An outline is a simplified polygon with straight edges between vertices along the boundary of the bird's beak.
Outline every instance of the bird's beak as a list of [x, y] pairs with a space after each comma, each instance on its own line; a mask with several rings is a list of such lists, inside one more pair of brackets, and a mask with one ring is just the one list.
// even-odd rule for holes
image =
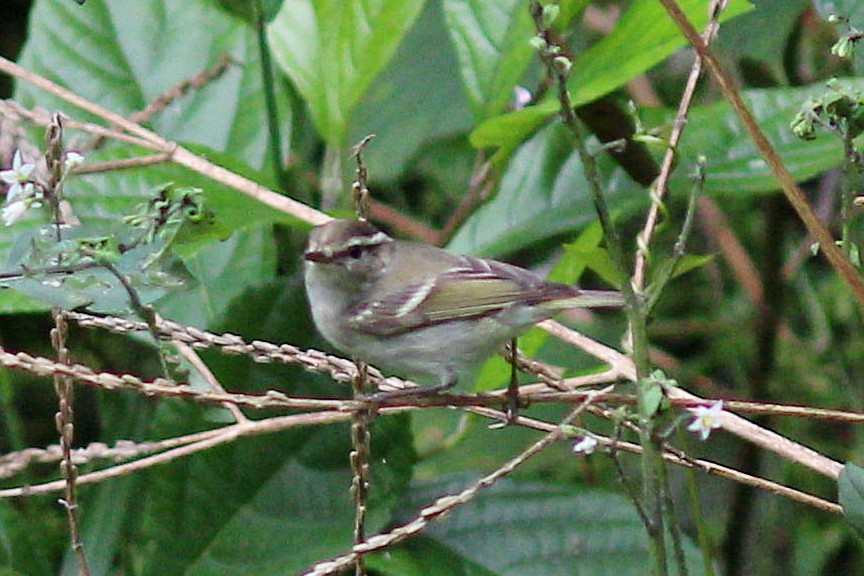
[[323, 252], [319, 251], [307, 251], [304, 255], [304, 260], [319, 263], [326, 262], [331, 259]]

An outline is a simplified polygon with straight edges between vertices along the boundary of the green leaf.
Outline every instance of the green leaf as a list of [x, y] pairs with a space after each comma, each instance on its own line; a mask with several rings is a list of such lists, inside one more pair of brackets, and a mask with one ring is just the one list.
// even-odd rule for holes
[[[106, 3], [87, 3], [83, 8], [62, 0], [40, 0], [32, 7], [30, 36], [21, 56], [21, 64], [122, 115], [138, 110], [170, 88], [206, 70], [227, 52], [241, 65], [233, 65], [220, 76], [178, 98], [151, 120], [150, 125], [168, 139], [185, 139], [183, 144], [204, 152], [231, 168], [253, 176], [253, 166], [267, 166], [265, 116], [256, 38], [249, 27], [204, 0], [194, 0], [183, 9], [168, 12], [161, 0], [142, 0], [130, 8]], [[153, 186], [166, 181], [202, 188], [219, 222], [235, 230], [285, 220], [285, 216], [202, 176], [167, 163], [150, 168], [72, 177], [64, 190], [78, 219], [95, 227], [117, 222], [147, 198]], [[64, 111], [77, 120], [97, 120], [53, 96], [24, 83], [17, 84], [16, 96], [24, 105]], [[34, 214], [14, 227], [0, 227], [0, 261], [5, 261], [16, 238], [45, 220]], [[7, 312], [45, 309], [42, 305], [4, 290], [0, 295], [0, 310]], [[111, 143], [105, 150], [88, 155], [87, 162], [115, 160], [142, 154], [125, 144]], [[220, 233], [185, 246], [186, 255], [225, 235]], [[66, 139], [69, 144], [88, 138], [67, 130]], [[283, 105], [282, 118], [290, 124], [284, 97], [277, 98]], [[257, 181], [266, 181], [266, 176], [255, 174]]]
[[[229, 54], [238, 62], [217, 78], [175, 100], [147, 124], [167, 139], [203, 145], [220, 152], [230, 152], [254, 167], [265, 167], [267, 133], [262, 128], [266, 123], [257, 41], [253, 30], [241, 21], [223, 12], [206, 0], [189, 0], [181, 10], [170, 9], [160, 0], [142, 0], [132, 5], [89, 1], [83, 8], [64, 0], [40, 0], [34, 3], [28, 40], [21, 55], [20, 65], [39, 73], [114, 112], [126, 115], [141, 109], [176, 85], [212, 68], [223, 55]], [[28, 84], [19, 82], [14, 96], [26, 106], [37, 106], [50, 110], [63, 110], [77, 120], [98, 120], [67, 103]], [[281, 109], [283, 123], [290, 127], [288, 109]], [[288, 101], [280, 89], [276, 99], [283, 104]]]
[[[179, 285], [140, 287], [145, 304], [164, 297], [168, 289], [173, 293], [157, 305], [162, 315], [204, 327], [221, 311], [223, 305], [250, 284], [266, 281], [275, 275], [275, 254], [269, 225], [274, 222], [293, 221], [284, 214], [237, 193], [223, 185], [218, 185], [198, 174], [174, 165], [159, 165], [142, 169], [118, 171], [74, 177], [67, 184], [66, 195], [83, 226], [66, 233], [66, 237], [107, 235], [127, 238], [133, 233], [122, 221], [122, 217], [136, 212], [139, 205], [151, 197], [155, 188], [168, 181], [192, 187], [209, 186], [204, 194], [206, 209], [212, 211], [215, 222], [187, 227], [182, 243], [172, 247], [187, 267], [176, 280], [186, 282], [184, 291]], [[94, 301], [95, 309], [119, 311], [128, 309], [128, 295], [119, 286], [115, 278], [102, 269], [78, 273], [79, 279], [63, 278], [66, 290], [60, 292], [51, 285], [33, 281], [26, 281], [28, 295], [42, 297], [41, 309], [45, 309], [45, 301], [58, 305], [77, 306]], [[0, 229], [0, 250], [6, 242], [10, 255], [15, 244], [29, 249], [28, 236], [36, 228], [23, 224]], [[121, 257], [121, 270], [136, 277], [141, 276], [140, 265], [162, 245], [147, 250], [143, 247]], [[114, 160], [129, 157], [128, 151], [109, 151], [96, 156], [97, 160]], [[228, 164], [240, 173], [251, 174], [251, 170], [239, 161]], [[225, 235], [233, 230], [236, 236], [224, 242]], [[115, 287], [108, 292], [101, 287]]]
[[702, 267], [713, 261], [715, 257], [713, 254], [703, 255], [685, 254], [676, 265], [673, 274], [673, 278], [676, 278], [685, 274], [691, 271]]
[[329, 145], [335, 147], [344, 147], [350, 116], [366, 90], [392, 57], [423, 6], [423, 0], [285, 0], [279, 13], [267, 28], [269, 41], [275, 60], [292, 81], [306, 102], [318, 131]]
[[[784, 60], [786, 56], [785, 49], [792, 33], [798, 25], [803, 12], [811, 6], [810, 0], [759, 0], [754, 2], [754, 10], [724, 25], [715, 42], [716, 51], [737, 60], [757, 61], [767, 66], [780, 85], [787, 83]], [[766, 29], [772, 32], [765, 33]]]
[[839, 502], [843, 508], [843, 515], [859, 536], [864, 537], [864, 469], [851, 463], [847, 463], [842, 470], [838, 479], [838, 494]]
[[513, 89], [522, 78], [534, 55], [534, 50], [528, 43], [534, 32], [534, 26], [525, 3], [521, 0], [444, 0], [443, 4], [450, 35], [459, 57], [460, 73], [475, 117], [481, 120], [502, 112], [513, 97]]
[[209, 245], [184, 259], [187, 269], [196, 281], [185, 290], [172, 292], [156, 303], [161, 315], [180, 323], [201, 327], [211, 326], [225, 314], [228, 304], [243, 293], [247, 288], [265, 283], [271, 280], [276, 275], [276, 260], [273, 236], [269, 228], [262, 227], [236, 233], [226, 241]]
[[[591, 488], [558, 486], [550, 484], [505, 479], [479, 495], [477, 499], [452, 511], [442, 520], [431, 524], [425, 533], [462, 557], [500, 575], [541, 576], [573, 575], [588, 576], [614, 574], [618, 576], [643, 576], [651, 560], [644, 528], [630, 502], [622, 496]], [[410, 512], [430, 504], [439, 495], [456, 493], [471, 482], [466, 476], [456, 480], [446, 478], [421, 484], [412, 492], [404, 518], [410, 517]], [[693, 545], [685, 540], [685, 550], [691, 575], [703, 574], [702, 561]]]
[[[705, 192], [716, 194], [749, 194], [779, 191], [780, 186], [773, 173], [759, 154], [731, 107], [725, 101], [696, 107], [691, 112], [687, 128], [680, 146], [679, 167], [694, 166], [699, 155], [707, 157]], [[742, 95], [746, 104], [792, 175], [798, 181], [809, 179], [842, 162], [842, 144], [835, 135], [817, 131], [816, 140], [804, 141], [794, 136], [789, 126], [792, 119], [807, 99], [831, 90], [822, 84], [803, 87], [745, 91]], [[679, 169], [672, 177], [672, 188], [684, 192], [692, 183], [686, 169]], [[864, 80], [847, 78], [838, 82], [852, 90], [864, 90]], [[647, 123], [657, 123], [656, 113], [646, 109], [642, 119]], [[664, 111], [663, 116], [670, 120], [675, 114], [671, 111]]]
[[[658, 64], [687, 43], [685, 39], [662, 5], [654, 0], [636, 0], [621, 17], [612, 32], [578, 57], [574, 63], [568, 83], [574, 105], [588, 102], [608, 93]], [[708, 23], [708, 10], [703, 0], [679, 0], [677, 4], [697, 29], [702, 29]], [[721, 23], [752, 9], [752, 5], [745, 0], [732, 0], [721, 14]]]
[[470, 135], [470, 141], [476, 148], [501, 147], [510, 150], [519, 144], [530, 134], [543, 125], [554, 111], [543, 105], [536, 105], [517, 111], [495, 117], [479, 125]]
[[[563, 126], [557, 124], [544, 129], [519, 148], [502, 177], [498, 195], [474, 213], [458, 232], [448, 247], [456, 252], [477, 254], [484, 256], [498, 256], [518, 250], [558, 235], [575, 232], [596, 219], [596, 214], [578, 155], [572, 148], [572, 143]], [[647, 200], [636, 184], [606, 156], [599, 159], [608, 194], [607, 200], [614, 209], [629, 210]]]
[[[459, 66], [452, 45], [441, 40], [447, 35], [440, 2], [427, 2], [421, 14], [387, 67], [366, 92], [350, 118], [349, 142], [357, 142], [368, 134], [375, 134], [376, 138], [364, 152], [364, 160], [374, 181], [396, 180], [405, 170], [413, 156], [427, 143], [433, 140], [461, 135], [473, 127], [473, 119], [458, 77], [452, 72]], [[431, 45], [436, 45], [435, 50], [428, 50]]]
[[[349, 446], [347, 426], [331, 426], [314, 430], [297, 430], [237, 441], [233, 444], [194, 456], [153, 473], [144, 512], [145, 575], [168, 574], [272, 575], [297, 574], [314, 563], [345, 551], [351, 544], [353, 506], [347, 492], [351, 476], [347, 466]], [[389, 462], [373, 467], [373, 483], [382, 488], [370, 502], [369, 530], [380, 530], [389, 517], [393, 500], [405, 491], [408, 475], [401, 467], [406, 444], [411, 439], [404, 429], [406, 417], [387, 421], [375, 448], [374, 463]], [[320, 452], [326, 444], [332, 449], [327, 453]]]
[[481, 566], [436, 540], [422, 535], [408, 539], [403, 545], [389, 549], [385, 552], [369, 556], [367, 560], [367, 566], [388, 576], [426, 576], [434, 574], [436, 576], [495, 576], [499, 574]]
[[[243, 439], [152, 472], [143, 514], [144, 575], [169, 574], [278, 575], [299, 573], [314, 563], [350, 549], [354, 511], [348, 491], [352, 474], [348, 468], [349, 436], [347, 425], [333, 425], [312, 430], [300, 429]], [[396, 498], [405, 493], [410, 475], [410, 435], [405, 428], [407, 417], [384, 420], [374, 431], [372, 484], [380, 488], [369, 500], [369, 530], [380, 530], [389, 518]], [[182, 419], [188, 423], [194, 417], [186, 410], [162, 416]]]
[[[658, 64], [687, 43], [685, 39], [659, 2], [655, 0], [635, 0], [631, 6], [621, 17], [612, 33], [578, 56], [574, 61], [568, 84], [573, 105], [578, 106], [605, 95]], [[530, 114], [525, 110], [512, 114], [519, 114], [525, 118], [514, 124], [507, 114], [490, 119], [479, 126], [471, 135], [472, 143], [479, 147], [501, 146], [508, 147], [525, 139], [541, 117], [548, 117], [560, 108], [558, 100], [550, 96], [535, 106]], [[703, 0], [682, 0], [677, 3], [694, 26], [701, 29], [707, 22], [708, 14]], [[722, 22], [751, 10], [752, 6], [744, 0], [732, 0], [721, 16]]]
[[62, 534], [57, 522], [46, 522], [46, 518], [52, 518], [56, 501], [49, 502], [36, 500], [30, 502], [26, 509], [15, 505], [10, 501], [0, 503], [0, 540], [3, 544], [0, 548], [0, 573], [4, 576], [52, 576], [57, 574], [56, 567], [52, 565], [51, 556], [62, 554], [68, 543], [68, 534]]

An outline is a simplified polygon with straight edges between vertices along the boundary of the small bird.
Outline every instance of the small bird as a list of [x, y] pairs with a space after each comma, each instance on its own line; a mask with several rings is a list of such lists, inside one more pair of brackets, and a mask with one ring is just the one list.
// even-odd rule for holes
[[360, 360], [412, 377], [432, 376], [437, 382], [427, 390], [443, 391], [456, 384], [461, 373], [479, 364], [536, 323], [568, 308], [585, 307], [619, 307], [624, 304], [620, 292], [580, 290], [564, 284], [544, 281], [527, 270], [494, 260], [454, 254], [431, 245], [394, 239], [365, 220], [332, 220], [311, 230], [305, 253], [305, 283], [314, 323], [325, 339], [338, 349]]

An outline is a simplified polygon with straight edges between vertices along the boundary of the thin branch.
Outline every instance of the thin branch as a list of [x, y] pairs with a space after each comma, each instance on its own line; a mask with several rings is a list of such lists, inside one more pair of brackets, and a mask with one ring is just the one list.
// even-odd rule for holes
[[[173, 343], [178, 351], [204, 379], [210, 386], [214, 390], [224, 394], [226, 391], [219, 381], [193, 348], [184, 342], [175, 341]], [[232, 415], [236, 422], [244, 422], [249, 420], [241, 409], [233, 403], [228, 402], [222, 404]]]
[[107, 172], [111, 171], [120, 170], [132, 169], [162, 164], [170, 160], [170, 156], [164, 153], [156, 154], [103, 162], [96, 162], [84, 164], [76, 168], [73, 173], [76, 175], [82, 175]]
[[[809, 448], [794, 442], [783, 436], [759, 426], [725, 409], [721, 414], [721, 424], [724, 429], [763, 448], [776, 453], [790, 460], [797, 462], [833, 479], [837, 478], [843, 469], [843, 465]], [[636, 381], [636, 371], [631, 359], [618, 351], [588, 338], [553, 321], [545, 321], [538, 325], [562, 339], [580, 347], [590, 346], [594, 355], [620, 370], [621, 374], [631, 380]], [[677, 387], [673, 387], [666, 392], [671, 399], [699, 402], [706, 404], [710, 402]]]
[[215, 164], [179, 145], [166, 139], [134, 122], [106, 109], [43, 77], [28, 70], [5, 58], [0, 57], [0, 71], [16, 77], [48, 92], [91, 114], [95, 115], [141, 139], [149, 149], [168, 154], [173, 162], [190, 169], [209, 178], [234, 188], [240, 192], [266, 205], [315, 225], [322, 224], [330, 220], [329, 216], [302, 203], [265, 188], [251, 180]]
[[[640, 246], [649, 246], [659, 218], [661, 204], [668, 188], [668, 183], [675, 165], [675, 160], [679, 144], [685, 130], [689, 113], [703, 68], [702, 58], [698, 54], [693, 64], [684, 89], [662, 164], [660, 173], [653, 187], [651, 206], [638, 242]], [[707, 46], [715, 39], [719, 29], [719, 17], [729, 0], [713, 0], [709, 9], [709, 20], [702, 36]], [[636, 260], [632, 282], [640, 289], [644, 287], [647, 264], [647, 251], [639, 250], [636, 255]]]

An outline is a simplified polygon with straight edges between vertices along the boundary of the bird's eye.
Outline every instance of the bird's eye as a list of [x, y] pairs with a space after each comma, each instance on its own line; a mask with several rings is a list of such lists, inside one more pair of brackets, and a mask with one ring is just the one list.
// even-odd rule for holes
[[350, 258], [355, 259], [359, 259], [362, 255], [362, 249], [358, 246], [354, 246], [349, 249], [348, 254]]

